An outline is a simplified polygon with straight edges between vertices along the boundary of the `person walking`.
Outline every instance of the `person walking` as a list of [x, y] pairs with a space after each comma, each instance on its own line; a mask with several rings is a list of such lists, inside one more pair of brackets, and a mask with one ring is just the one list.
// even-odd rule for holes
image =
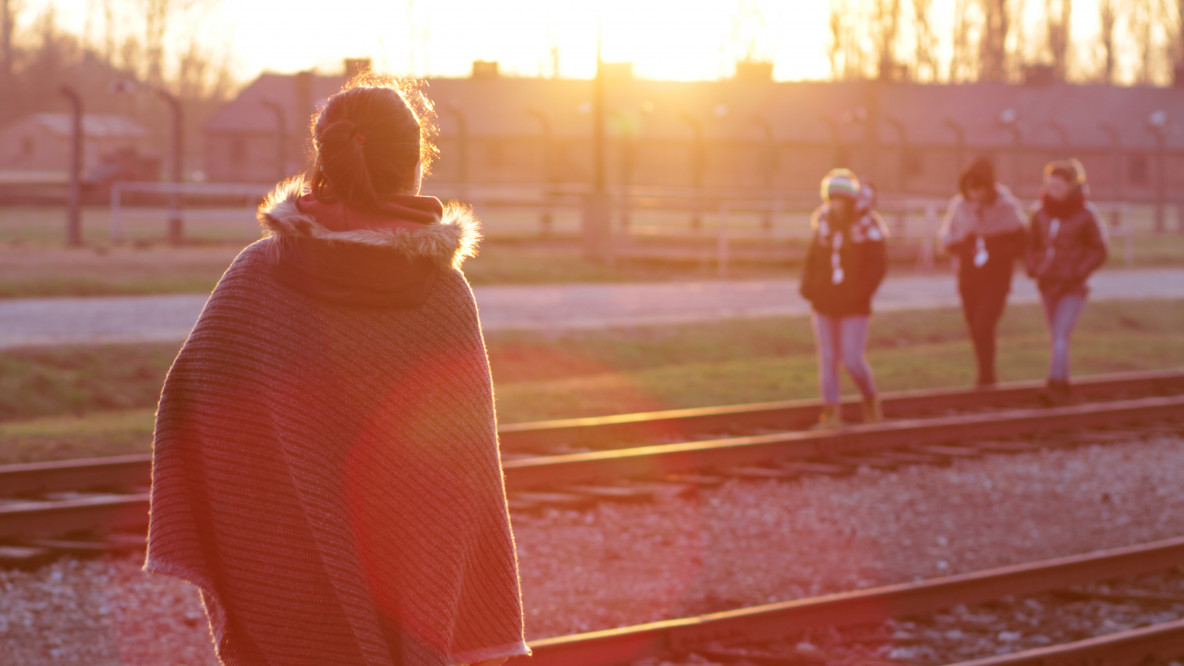
[[874, 295], [886, 274], [887, 260], [885, 245], [886, 228], [878, 214], [871, 209], [875, 195], [869, 190], [862, 193], [858, 177], [848, 169], [834, 169], [824, 177], [821, 184], [822, 205], [814, 212], [812, 220], [813, 234], [802, 271], [799, 293], [812, 305], [823, 405], [816, 428], [836, 428], [841, 426], [839, 361], [843, 363], [862, 397], [864, 423], [874, 423], [882, 420], [882, 411], [872, 371], [866, 359], [865, 351]]
[[430, 104], [415, 88], [371, 75], [354, 81], [327, 100], [313, 126], [314, 165], [308, 174], [280, 184], [257, 212], [266, 236], [243, 250], [219, 281], [169, 372], [159, 402], [154, 441], [147, 571], [179, 577], [200, 588], [219, 662], [226, 665], [490, 666], [529, 652], [524, 639], [517, 561], [504, 491], [490, 373], [474, 296], [460, 268], [479, 240], [479, 224], [466, 209], [418, 193], [432, 156]]
[[1046, 390], [1041, 399], [1048, 404], [1061, 404], [1069, 400], [1069, 347], [1071, 335], [1088, 296], [1088, 277], [1104, 263], [1108, 255], [1108, 243], [1096, 209], [1089, 203], [1085, 169], [1077, 159], [1049, 162], [1044, 171], [1044, 183], [1039, 202], [1032, 215], [1030, 226], [1030, 241], [1026, 257], [1026, 271], [1037, 283], [1048, 324], [1051, 349]]
[[976, 386], [986, 388], [996, 384], [996, 331], [1010, 290], [1016, 262], [1023, 256], [1026, 241], [1025, 220], [1021, 206], [1005, 185], [997, 183], [993, 164], [985, 158], [978, 158], [960, 176], [958, 194], [951, 200], [941, 233], [941, 242], [946, 251], [956, 259], [958, 288], [963, 314], [973, 345], [977, 367]]

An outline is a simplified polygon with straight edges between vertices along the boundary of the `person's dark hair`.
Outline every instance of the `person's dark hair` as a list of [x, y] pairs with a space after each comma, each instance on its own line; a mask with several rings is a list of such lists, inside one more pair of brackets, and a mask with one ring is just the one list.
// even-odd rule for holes
[[415, 188], [415, 165], [420, 164], [425, 175], [437, 151], [432, 141], [435, 131], [435, 117], [433, 105], [422, 92], [422, 85], [414, 81], [403, 81], [367, 73], [354, 78], [339, 92], [330, 97], [312, 123], [313, 142], [315, 157], [309, 180], [312, 193], [317, 199], [326, 202], [340, 201], [352, 207], [377, 211], [393, 195], [408, 193]]
[[1056, 176], [1072, 185], [1081, 186], [1086, 183], [1086, 173], [1084, 167], [1080, 161], [1076, 159], [1071, 158], [1067, 159], [1056, 160], [1047, 164], [1044, 170], [1045, 177]]
[[982, 188], [987, 189], [989, 199], [994, 200], [996, 188], [996, 175], [994, 166], [990, 159], [985, 157], [979, 157], [962, 173], [959, 182], [959, 189], [964, 197], [968, 197], [970, 190]]

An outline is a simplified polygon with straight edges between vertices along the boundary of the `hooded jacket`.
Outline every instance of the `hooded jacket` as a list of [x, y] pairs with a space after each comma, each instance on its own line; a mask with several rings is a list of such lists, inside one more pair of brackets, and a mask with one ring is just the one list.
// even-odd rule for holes
[[[885, 276], [887, 268], [886, 228], [878, 214], [865, 208], [856, 210], [851, 225], [843, 227], [833, 224], [828, 205], [823, 205], [815, 211], [812, 222], [814, 232], [803, 267], [799, 291], [817, 313], [834, 317], [870, 315], [872, 298]], [[835, 259], [837, 255], [840, 272], [836, 272]]]
[[1040, 204], [1034, 209], [1030, 225], [1030, 241], [1025, 259], [1027, 273], [1035, 279], [1042, 293], [1054, 298], [1071, 293], [1088, 293], [1087, 278], [1104, 263], [1108, 255], [1108, 243], [1095, 208], [1085, 200], [1085, 191], [1078, 185], [1065, 201], [1054, 201], [1043, 195]]
[[199, 587], [222, 664], [444, 666], [526, 653], [516, 559], [501, 472], [490, 374], [475, 303], [459, 265], [476, 249], [478, 225], [468, 212], [425, 197], [410, 197], [373, 226], [360, 227], [339, 209], [308, 199], [299, 179], [278, 188], [258, 211], [268, 236], [243, 250], [222, 277], [168, 374], [157, 411], [146, 570], [180, 577]]

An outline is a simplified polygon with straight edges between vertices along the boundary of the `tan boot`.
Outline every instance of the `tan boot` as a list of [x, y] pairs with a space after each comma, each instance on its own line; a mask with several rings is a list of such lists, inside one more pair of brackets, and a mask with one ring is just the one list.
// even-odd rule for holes
[[878, 396], [863, 400], [863, 423], [868, 424], [879, 423], [883, 421], [882, 406], [881, 402]]
[[824, 404], [817, 423], [810, 427], [811, 430], [825, 430], [841, 428], [843, 424], [840, 405], [834, 404]]

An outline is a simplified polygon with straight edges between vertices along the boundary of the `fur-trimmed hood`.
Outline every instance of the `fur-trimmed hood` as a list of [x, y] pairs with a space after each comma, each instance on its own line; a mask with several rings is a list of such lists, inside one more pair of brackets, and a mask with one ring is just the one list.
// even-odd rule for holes
[[349, 243], [397, 250], [410, 257], [423, 257], [441, 265], [459, 268], [465, 259], [475, 257], [481, 237], [480, 223], [468, 207], [454, 203], [445, 204], [438, 219], [428, 224], [414, 222], [377, 228], [354, 229], [337, 231], [300, 208], [297, 201], [309, 191], [303, 177], [296, 177], [282, 183], [268, 195], [258, 209], [257, 216], [267, 235], [275, 237], [314, 238], [339, 243]]
[[278, 279], [287, 286], [319, 300], [374, 307], [416, 307], [423, 302], [441, 271], [459, 270], [465, 259], [476, 256], [481, 226], [469, 208], [456, 204], [442, 205], [431, 197], [414, 197], [417, 208], [400, 207], [388, 216], [364, 216], [374, 225], [344, 226], [338, 217], [317, 217], [335, 215], [332, 206], [308, 205], [307, 190], [303, 178], [294, 178], [279, 185], [259, 207], [257, 216], [264, 229], [267, 255]]

